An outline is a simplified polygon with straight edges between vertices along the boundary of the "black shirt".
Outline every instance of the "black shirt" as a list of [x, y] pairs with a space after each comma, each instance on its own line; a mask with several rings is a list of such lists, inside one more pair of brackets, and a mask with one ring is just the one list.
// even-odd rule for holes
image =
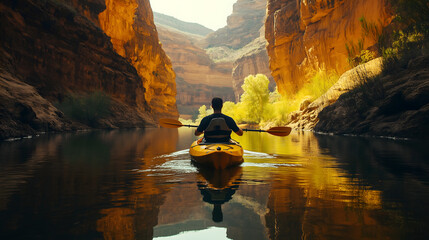
[[205, 117], [202, 119], [200, 124], [197, 129], [198, 132], [204, 132], [205, 128], [206, 129], [213, 118], [224, 118], [226, 123], [229, 128], [235, 132], [239, 131], [239, 128], [234, 120], [230, 117], [221, 113], [215, 113]]

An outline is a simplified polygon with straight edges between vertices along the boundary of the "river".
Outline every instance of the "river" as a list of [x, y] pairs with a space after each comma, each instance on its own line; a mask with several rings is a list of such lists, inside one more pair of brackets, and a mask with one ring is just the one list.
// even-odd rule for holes
[[316, 135], [310, 132], [293, 132], [289, 137], [278, 137], [263, 133], [245, 133], [243, 137], [234, 136], [245, 148], [245, 162], [239, 167], [220, 172], [199, 169], [190, 163], [188, 148], [194, 139], [192, 128], [175, 129], [152, 129], [97, 131], [57, 134], [48, 134], [12, 142], [0, 142], [0, 239], [217, 239], [406, 239], [429, 239], [429, 143], [421, 141], [338, 136]]

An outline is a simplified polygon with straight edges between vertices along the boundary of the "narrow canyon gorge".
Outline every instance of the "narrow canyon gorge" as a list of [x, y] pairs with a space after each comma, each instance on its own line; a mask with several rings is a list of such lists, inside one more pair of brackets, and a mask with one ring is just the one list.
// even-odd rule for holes
[[[0, 138], [20, 137], [50, 131], [68, 131], [88, 128], [87, 124], [73, 120], [60, 109], [61, 104], [71, 97], [82, 96], [101, 91], [109, 100], [109, 114], [97, 120], [91, 127], [102, 128], [116, 128], [156, 126], [159, 118], [178, 118], [179, 114], [188, 118], [195, 116], [199, 106], [209, 104], [212, 97], [219, 96], [228, 101], [238, 102], [243, 91], [242, 87], [245, 76], [262, 73], [269, 78], [271, 92], [276, 87], [283, 96], [292, 96], [305, 86], [317, 71], [335, 72], [341, 76], [341, 84], [350, 86], [347, 73], [350, 69], [350, 49], [358, 44], [360, 50], [368, 50], [378, 57], [376, 36], [368, 33], [362, 25], [363, 21], [378, 29], [389, 27], [394, 16], [388, 0], [319, 0], [313, 1], [297, 0], [237, 0], [229, 17], [226, 26], [215, 31], [194, 23], [187, 23], [165, 15], [152, 12], [149, 0], [54, 0], [39, 1], [23, 0], [5, 0], [0, 3], [1, 20], [0, 51]], [[346, 88], [337, 84], [322, 99], [303, 103], [300, 110], [291, 114], [291, 126], [301, 129], [313, 129], [319, 120], [318, 113], [336, 101]], [[377, 61], [375, 72], [381, 72], [382, 60]], [[417, 66], [425, 66], [424, 59]]]

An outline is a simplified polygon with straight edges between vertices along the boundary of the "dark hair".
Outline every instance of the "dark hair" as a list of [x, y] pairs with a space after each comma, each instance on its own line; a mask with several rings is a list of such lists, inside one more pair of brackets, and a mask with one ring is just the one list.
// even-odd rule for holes
[[223, 100], [221, 98], [217, 97], [216, 97], [212, 99], [212, 106], [213, 110], [221, 110], [223, 105]]

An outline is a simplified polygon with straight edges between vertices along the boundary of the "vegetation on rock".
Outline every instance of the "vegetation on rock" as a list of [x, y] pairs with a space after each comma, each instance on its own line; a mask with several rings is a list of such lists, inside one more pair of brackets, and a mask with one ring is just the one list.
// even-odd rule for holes
[[104, 117], [108, 116], [110, 113], [110, 105], [111, 101], [110, 97], [103, 92], [99, 91], [96, 91], [91, 93], [85, 94], [78, 94], [74, 93], [69, 95], [61, 102], [57, 104], [57, 108], [61, 110], [65, 115], [71, 119], [87, 125], [92, 127], [96, 126], [97, 122]]

